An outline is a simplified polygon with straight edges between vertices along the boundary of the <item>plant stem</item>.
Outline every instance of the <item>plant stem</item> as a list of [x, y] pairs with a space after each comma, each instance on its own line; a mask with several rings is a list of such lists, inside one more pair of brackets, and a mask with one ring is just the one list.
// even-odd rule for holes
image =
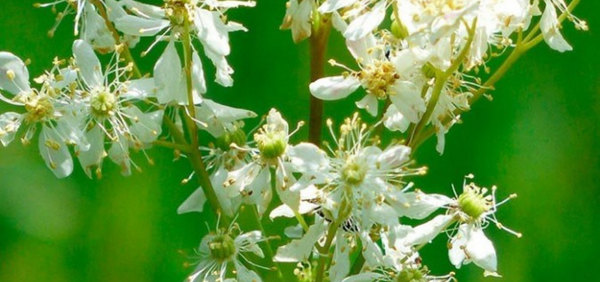
[[[477, 101], [487, 92], [494, 89], [494, 86], [505, 74], [520, 57], [543, 40], [543, 34], [537, 34], [540, 29], [540, 24], [538, 23], [535, 27], [531, 29], [527, 36], [523, 38], [522, 29], [519, 33], [517, 41], [517, 44], [509, 56], [498, 69], [483, 85], [483, 86], [473, 93], [473, 95], [469, 100], [469, 105], [471, 105]], [[414, 142], [412, 147], [414, 152], [419, 146], [436, 133], [436, 127], [430, 127]], [[579, 4], [580, 0], [573, 0], [567, 7], [567, 12], [560, 15], [558, 19], [559, 23], [562, 23], [575, 8]], [[456, 109], [452, 116], [456, 116], [462, 113], [461, 109]], [[443, 123], [449, 123], [453, 119], [450, 117], [446, 117]]]
[[[274, 260], [274, 255], [272, 246], [269, 241], [269, 239], [268, 238], [265, 242], [267, 246], [266, 251], [266, 255], [265, 259], [273, 262], [273, 270], [275, 270], [280, 281], [285, 281], [282, 273], [280, 269], [281, 269], [277, 261]], [[263, 225], [258, 214], [257, 208], [255, 205], [250, 207], [252, 209], [253, 213], [253, 217], [258, 225], [261, 232], [262, 232], [263, 236], [267, 237], [267, 235]], [[271, 182], [274, 182], [273, 178]]]
[[151, 143], [154, 145], [172, 149], [182, 151], [180, 152], [189, 153], [190, 151], [189, 146], [181, 144], [165, 141], [159, 140], [157, 140]]
[[[314, 12], [314, 19], [311, 38], [309, 38], [310, 44], [310, 81], [313, 82], [323, 77], [325, 64], [326, 63], [325, 56], [331, 25], [329, 17], [322, 15], [315, 11]], [[309, 129], [309, 142], [319, 146], [321, 141], [321, 135], [323, 119], [323, 101], [310, 94], [310, 106]]]
[[[328, 252], [331, 247], [333, 240], [335, 237], [338, 227], [339, 229], [339, 224], [337, 220], [333, 222], [331, 222], [327, 232], [327, 236], [325, 244], [323, 247], [324, 250]], [[315, 280], [315, 282], [323, 282], [324, 280], [325, 272], [325, 268], [327, 256], [320, 254], [320, 256], [317, 265], [317, 272]]]
[[[187, 111], [183, 116], [188, 131], [190, 142], [190, 151], [188, 158], [198, 178], [200, 186], [201, 186], [215, 214], [221, 215], [221, 209], [219, 201], [211, 182], [199, 149], [198, 129], [195, 122], [192, 118], [195, 118], [195, 108], [193, 98], [193, 92], [192, 67], [193, 63], [192, 50], [192, 46], [189, 28], [189, 23], [186, 19], [184, 22], [184, 30], [182, 36], [184, 51], [184, 59], [185, 63], [184, 67], [184, 71], [186, 78], [187, 94], [188, 100]], [[223, 216], [222, 221], [223, 225], [228, 225], [227, 217]]]
[[470, 27], [467, 26], [469, 32], [469, 36], [463, 48], [450, 67], [446, 71], [442, 72], [436, 69], [435, 85], [429, 102], [428, 103], [426, 111], [411, 133], [406, 144], [412, 148], [415, 144], [422, 129], [426, 126], [430, 119], [437, 104], [438, 100], [447, 80], [462, 64], [468, 54], [475, 35], [475, 32], [477, 21], [476, 17]]

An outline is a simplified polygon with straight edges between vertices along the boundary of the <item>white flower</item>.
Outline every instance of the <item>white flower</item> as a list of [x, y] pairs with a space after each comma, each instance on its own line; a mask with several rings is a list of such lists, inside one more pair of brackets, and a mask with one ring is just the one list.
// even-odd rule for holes
[[[262, 258], [264, 257], [263, 252], [257, 244], [267, 240], [260, 231], [253, 231], [243, 234], [235, 222], [227, 229], [218, 230], [207, 235], [203, 238], [198, 249], [199, 262], [194, 271], [188, 278], [187, 281], [192, 282], [217, 281], [261, 282], [262, 280], [257, 273], [245, 267], [244, 262], [256, 265], [246, 259], [247, 254], [251, 253]], [[232, 263], [234, 267], [234, 272], [237, 280], [233, 280], [227, 279], [228, 268]]]
[[424, 62], [419, 53], [412, 49], [398, 50], [387, 50], [386, 42], [382, 39], [378, 42], [373, 35], [369, 35], [356, 41], [347, 41], [347, 46], [360, 67], [360, 71], [354, 71], [336, 63], [332, 63], [348, 69], [351, 73], [345, 73], [340, 76], [322, 78], [310, 84], [311, 95], [324, 100], [335, 100], [345, 98], [361, 86], [366, 90], [367, 94], [362, 100], [356, 103], [358, 107], [367, 110], [371, 115], [376, 116], [378, 112], [378, 101], [390, 99], [396, 110], [403, 114], [410, 122], [417, 123], [421, 115], [425, 110], [425, 103], [421, 95], [421, 87], [425, 84], [426, 80], [421, 69]]
[[66, 144], [77, 144], [85, 149], [89, 148], [89, 144], [83, 135], [70, 126], [70, 119], [66, 117], [68, 98], [62, 91], [74, 81], [74, 72], [67, 69], [59, 69], [59, 60], [55, 60], [53, 70], [35, 80], [42, 85], [39, 90], [30, 87], [28, 70], [24, 62], [16, 56], [7, 52], [0, 52], [0, 90], [4, 90], [16, 96], [10, 99], [0, 94], [0, 100], [16, 106], [22, 106], [26, 112], [22, 114], [9, 112], [0, 115], [0, 141], [4, 147], [12, 141], [23, 123], [27, 124], [27, 130], [21, 140], [26, 144], [32, 139], [40, 124], [42, 128], [39, 141], [40, 153], [46, 164], [59, 179], [70, 175], [73, 169], [73, 162]]
[[[341, 31], [346, 39], [353, 41], [358, 40], [366, 36], [375, 30], [385, 18], [387, 6], [387, 0], [376, 1], [364, 0], [327, 0], [317, 9], [322, 13], [329, 13], [346, 8], [345, 12], [341, 15], [344, 19], [351, 18], [348, 28], [342, 31]], [[369, 6], [372, 2], [377, 2], [371, 7]]]
[[[74, 26], [74, 35], [87, 42], [93, 46], [93, 48], [103, 53], [114, 51], [116, 43], [112, 33], [106, 25], [105, 19], [99, 13], [92, 1], [86, 0], [60, 0], [47, 3], [36, 4], [35, 7], [51, 7], [55, 13], [58, 6], [64, 3], [64, 8], [56, 15], [56, 23], [48, 33], [51, 37], [67, 14], [75, 13]], [[99, 5], [103, 5], [106, 11], [108, 18], [112, 20], [121, 13], [125, 13], [119, 4], [114, 0], [97, 1]], [[136, 40], [132, 38], [127, 38], [122, 41], [133, 44]]]
[[[176, 40], [188, 25], [193, 35], [202, 43], [206, 56], [212, 61], [216, 68], [216, 82], [224, 86], [231, 86], [233, 82], [231, 75], [233, 71], [224, 58], [230, 53], [229, 38], [229, 32], [241, 30], [246, 30], [241, 24], [230, 21], [225, 23], [222, 17], [228, 8], [247, 7], [253, 7], [256, 2], [248, 1], [216, 1], [192, 0], [188, 1], [178, 0], [166, 0], [164, 7], [158, 7], [131, 0], [123, 0], [124, 4], [134, 15], [123, 15], [114, 20], [116, 27], [125, 34], [137, 36], [158, 36], [151, 49], [157, 41], [165, 39]], [[166, 57], [170, 60], [170, 64], [175, 64], [175, 57], [177, 53], [173, 52], [174, 48], [171, 43], [161, 58]], [[169, 77], [180, 76], [181, 68], [177, 69], [173, 67], [164, 69], [165, 74], [172, 72]], [[200, 64], [199, 60], [194, 59], [194, 64]], [[194, 58], [198, 56], [194, 49]], [[155, 71], [160, 68], [158, 62]], [[179, 83], [180, 78], [172, 83]], [[200, 95], [205, 91], [198, 91]], [[203, 74], [194, 74], [199, 77]]]
[[[80, 77], [80, 86], [82, 87], [74, 97], [72, 111], [79, 120], [80, 130], [91, 138], [103, 140], [107, 137], [113, 143], [107, 155], [116, 163], [122, 167], [122, 174], [127, 175], [131, 173], [130, 166], [133, 164], [129, 156], [129, 147], [139, 150], [143, 149], [156, 139], [160, 135], [163, 115], [163, 110], [156, 110], [152, 112], [143, 112], [131, 103], [141, 98], [153, 96], [156, 91], [152, 83], [148, 81], [127, 81], [125, 70], [115, 65], [111, 66], [105, 74], [102, 70], [100, 62], [90, 45], [82, 40], [76, 40], [73, 45], [73, 52]], [[96, 166], [100, 167], [104, 153], [104, 141], [94, 141], [90, 149], [79, 153], [80, 162], [87, 175], [91, 177], [91, 167]], [[95, 172], [99, 173], [99, 169]]]
[[[439, 215], [428, 222], [418, 226], [409, 231], [403, 240], [405, 246], [409, 246], [426, 244], [439, 234], [445, 231], [452, 233], [449, 245], [449, 255], [451, 263], [459, 268], [464, 264], [473, 263], [485, 270], [484, 275], [489, 276], [498, 276], [496, 252], [492, 243], [485, 235], [483, 231], [491, 222], [500, 228], [521, 238], [521, 234], [505, 227], [496, 219], [495, 214], [498, 207], [517, 195], [512, 195], [508, 198], [500, 202], [496, 202], [495, 196], [496, 186], [492, 187], [492, 192], [489, 196], [487, 188], [481, 188], [472, 183], [464, 183], [462, 193], [446, 205], [447, 213], [443, 215]], [[466, 178], [472, 178], [471, 174]], [[457, 228], [451, 228], [454, 224]]]
[[[290, 133], [287, 123], [276, 110], [272, 109], [268, 114], [266, 123], [254, 134], [254, 141], [257, 147], [245, 149], [252, 157], [252, 161], [237, 170], [230, 172], [226, 185], [228, 193], [232, 197], [242, 194], [247, 202], [258, 206], [260, 215], [264, 213], [272, 198], [271, 181], [274, 181], [276, 191], [282, 202], [294, 210], [298, 210], [300, 203], [300, 191], [305, 187], [302, 182], [298, 182], [293, 174], [297, 170], [291, 161], [290, 153], [289, 136], [295, 132]], [[309, 150], [319, 150], [316, 146], [312, 145]]]
[[287, 29], [291, 29], [293, 41], [297, 43], [311, 36], [312, 28], [311, 16], [314, 4], [314, 0], [302, 0], [299, 4], [299, 0], [291, 0], [286, 3], [287, 7], [286, 12], [282, 23], [279, 28], [283, 30]]

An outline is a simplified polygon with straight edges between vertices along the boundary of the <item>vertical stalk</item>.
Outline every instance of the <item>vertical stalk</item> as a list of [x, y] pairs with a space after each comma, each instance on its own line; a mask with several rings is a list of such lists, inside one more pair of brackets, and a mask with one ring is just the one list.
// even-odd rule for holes
[[[313, 82], [323, 77], [324, 75], [324, 69], [326, 61], [325, 57], [331, 26], [329, 17], [320, 14], [314, 9], [313, 14], [314, 20], [312, 28], [312, 34], [309, 39], [310, 51], [310, 81]], [[310, 142], [318, 146], [321, 141], [323, 118], [323, 101], [311, 95], [310, 96], [310, 106], [309, 129], [309, 142]]]
[[[195, 172], [201, 186], [215, 214], [220, 215], [221, 211], [220, 204], [211, 182], [199, 149], [198, 130], [196, 123], [191, 119], [195, 117], [195, 108], [193, 100], [193, 92], [192, 67], [193, 63], [192, 50], [192, 45], [190, 35], [189, 21], [186, 19], [184, 22], [184, 30], [182, 36], [184, 51], [184, 59], [185, 63], [184, 68], [184, 72], [186, 77], [187, 95], [188, 99], [187, 112], [184, 116], [184, 120], [187, 128], [190, 140], [190, 152], [188, 156], [189, 161]], [[228, 220], [222, 220], [223, 224], [228, 224]]]

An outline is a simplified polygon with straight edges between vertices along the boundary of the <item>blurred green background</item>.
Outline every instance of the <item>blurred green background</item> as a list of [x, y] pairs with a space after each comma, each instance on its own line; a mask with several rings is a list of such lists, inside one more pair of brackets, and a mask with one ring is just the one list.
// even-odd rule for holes
[[[463, 115], [464, 123], [454, 127], [447, 136], [446, 152], [441, 156], [435, 152], [434, 139], [422, 146], [416, 157], [419, 163], [430, 167], [428, 176], [414, 180], [424, 191], [451, 193], [450, 184], [461, 185], [464, 174], [475, 173], [477, 183], [485, 186], [498, 185], [500, 198], [516, 192], [520, 196], [497, 213], [504, 224], [523, 233], [523, 238], [518, 239], [493, 227], [486, 230], [497, 247], [500, 269], [505, 281], [598, 281], [598, 245], [600, 201], [600, 163], [598, 151], [600, 140], [597, 125], [600, 120], [600, 58], [598, 54], [600, 22], [600, 1], [583, 0], [575, 14], [589, 21], [589, 32], [576, 32], [570, 23], [565, 24], [565, 36], [575, 50], [562, 55], [542, 44], [523, 57], [497, 86], [493, 102], [483, 100], [475, 104], [472, 111]], [[180, 181], [191, 172], [185, 161], [174, 162], [171, 152], [159, 148], [147, 151], [157, 164], [150, 167], [138, 153], [138, 162], [145, 171], [126, 178], [120, 176], [118, 167], [106, 160], [103, 180], [88, 180], [78, 166], [72, 176], [58, 181], [44, 165], [35, 145], [24, 147], [16, 141], [7, 148], [0, 148], [0, 281], [20, 282], [31, 281], [182, 281], [192, 269], [184, 267], [206, 230], [205, 220], [213, 227], [213, 217], [204, 214], [176, 215], [177, 206], [196, 188], [195, 184], [181, 185]], [[229, 12], [229, 19], [241, 22], [251, 31], [231, 34], [232, 55], [228, 59], [236, 71], [234, 88], [224, 88], [211, 83], [207, 96], [230, 105], [248, 108], [264, 115], [271, 107], [277, 107], [292, 124], [308, 118], [308, 71], [307, 42], [293, 45], [290, 32], [278, 30], [285, 8], [284, 0], [260, 0], [256, 8]], [[2, 1], [0, 8], [0, 49], [33, 60], [29, 70], [33, 77], [41, 74], [55, 56], [66, 58], [71, 54], [72, 31], [71, 16], [65, 20], [52, 40], [45, 35], [54, 22], [50, 9], [34, 9], [32, 0]], [[451, 271], [443, 238], [439, 238], [422, 252], [426, 263], [439, 274]], [[354, 94], [349, 101], [326, 103], [326, 115], [345, 116], [355, 111], [352, 102], [360, 98], [360, 94]], [[328, 57], [344, 62], [351, 62], [340, 36], [333, 34]], [[484, 281], [480, 269], [470, 265], [457, 272], [460, 281]], [[140, 65], [147, 72], [164, 46], [159, 44]], [[294, 139], [301, 140], [308, 134], [305, 127]], [[214, 79], [213, 70], [206, 70], [209, 82]], [[2, 103], [0, 111], [15, 110]], [[277, 222], [267, 228], [281, 228], [283, 224]], [[328, 69], [332, 75], [339, 70]]]

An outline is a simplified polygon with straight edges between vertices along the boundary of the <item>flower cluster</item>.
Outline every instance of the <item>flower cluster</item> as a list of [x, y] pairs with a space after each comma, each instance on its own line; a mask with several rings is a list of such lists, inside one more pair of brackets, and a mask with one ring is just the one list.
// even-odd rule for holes
[[[176, 159], [187, 158], [193, 171], [183, 184], [196, 177], [200, 186], [178, 207], [177, 213], [204, 212], [207, 205], [224, 224], [203, 238], [197, 251], [197, 266], [187, 281], [262, 281], [261, 271], [276, 269], [278, 263], [299, 263], [293, 274], [301, 281], [395, 281], [400, 282], [455, 281], [454, 273], [437, 275], [426, 266], [418, 251], [441, 234], [447, 234], [449, 261], [457, 268], [472, 262], [484, 270], [484, 275], [498, 276], [496, 250], [483, 231], [490, 223], [516, 236], [522, 235], [503, 226], [496, 218], [497, 208], [516, 196], [497, 202], [495, 187], [487, 189], [468, 182], [473, 176], [467, 176], [460, 192], [451, 197], [426, 193], [415, 187], [416, 179], [428, 171], [414, 159], [413, 152], [429, 135], [437, 134], [439, 153], [443, 153], [446, 133], [481, 95], [485, 94], [521, 54], [543, 41], [560, 53], [573, 49], [561, 35], [561, 23], [568, 18], [578, 29], [587, 30], [587, 24], [570, 13], [578, 1], [567, 4], [562, 0], [289, 0], [281, 28], [291, 30], [294, 43], [310, 38], [312, 60], [322, 59], [331, 26], [342, 35], [354, 62], [345, 64], [330, 59], [330, 64], [343, 70], [339, 75], [315, 78], [306, 88], [314, 97], [323, 100], [338, 100], [360, 91], [363, 96], [355, 105], [376, 119], [373, 124], [366, 124], [358, 113], [344, 120], [337, 130], [331, 118], [325, 123], [332, 140], [320, 146], [320, 136], [308, 142], [291, 142], [303, 122], [292, 128], [277, 109], [271, 109], [253, 130], [244, 130], [246, 120], [258, 116], [252, 111], [223, 105], [209, 97], [202, 60], [209, 60], [215, 68], [214, 81], [225, 88], [233, 86], [233, 70], [228, 61], [230, 31], [247, 31], [243, 25], [227, 19], [229, 9], [256, 6], [254, 1], [222, 0], [165, 0], [159, 7], [135, 0], [61, 0], [36, 6], [52, 8], [58, 19], [50, 34], [68, 13], [75, 13], [73, 56], [67, 60], [54, 59], [51, 69], [31, 81], [26, 61], [8, 52], [0, 52], [0, 100], [19, 110], [0, 114], [0, 143], [6, 147], [17, 137], [27, 145], [39, 134], [39, 151], [47, 166], [60, 179], [73, 173], [75, 155], [87, 176], [101, 178], [104, 159], [108, 158], [119, 166], [124, 176], [141, 169], [130, 156], [132, 151], [142, 151], [149, 163], [153, 163], [146, 150], [156, 145], [172, 149]], [[296, 221], [280, 236], [267, 237], [261, 225], [243, 229], [263, 231], [241, 232], [244, 222], [236, 216], [249, 209], [260, 224], [263, 217], [282, 222]], [[135, 63], [132, 52], [143, 57], [158, 45], [166, 46], [148, 74], [143, 75]], [[320, 100], [311, 99], [310, 133], [320, 132]], [[486, 82], [487, 63], [505, 52], [511, 53], [499, 69]], [[263, 251], [258, 244], [273, 238], [284, 239], [276, 250]], [[253, 256], [270, 260], [275, 267], [263, 267], [251, 261]], [[313, 70], [325, 62], [311, 62]], [[146, 43], [144, 52], [133, 49]]]
[[[346, 46], [356, 61], [356, 69], [331, 60], [332, 65], [341, 67], [344, 71], [341, 75], [322, 78], [310, 84], [311, 94], [323, 100], [344, 99], [361, 87], [367, 95], [355, 104], [375, 117], [378, 113], [379, 101], [386, 101], [385, 125], [389, 130], [407, 132], [411, 126], [431, 125], [438, 135], [438, 152], [443, 153], [445, 132], [460, 119], [458, 113], [469, 109], [472, 99], [491, 85], [481, 85], [482, 77], [476, 73], [480, 69], [488, 70], [486, 64], [494, 57], [511, 49], [524, 50], [530, 48], [532, 41], [523, 40], [523, 36], [530, 28], [532, 21], [537, 20], [543, 37], [550, 47], [561, 52], [573, 49], [560, 34], [560, 22], [556, 10], [561, 11], [563, 16], [574, 22], [578, 29], [587, 30], [586, 23], [573, 16], [563, 0], [545, 0], [542, 13], [539, 1], [519, 0], [455, 0], [433, 1], [409, 0], [354, 1], [326, 0], [317, 9], [321, 17], [329, 17], [333, 25], [346, 39]], [[298, 23], [291, 25], [295, 40], [301, 35], [310, 35], [310, 25], [306, 25], [312, 15], [300, 7], [312, 1], [302, 1], [299, 6], [290, 0], [286, 22]], [[387, 14], [392, 22], [389, 29], [380, 28]]]

